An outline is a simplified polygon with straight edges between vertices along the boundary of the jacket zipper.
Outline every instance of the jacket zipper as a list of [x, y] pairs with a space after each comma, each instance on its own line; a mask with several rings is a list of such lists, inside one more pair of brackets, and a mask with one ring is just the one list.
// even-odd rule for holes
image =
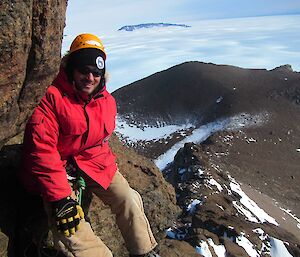
[[87, 126], [87, 130], [85, 134], [83, 136], [83, 140], [84, 144], [86, 144], [88, 137], [90, 128], [89, 127], [89, 117], [86, 110], [86, 107], [89, 102], [90, 101], [86, 101], [84, 104], [83, 108], [85, 117], [86, 119]]

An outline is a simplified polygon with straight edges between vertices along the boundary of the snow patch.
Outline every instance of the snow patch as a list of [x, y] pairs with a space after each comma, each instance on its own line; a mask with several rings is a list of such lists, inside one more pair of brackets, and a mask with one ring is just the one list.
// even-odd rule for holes
[[172, 146], [168, 151], [160, 156], [154, 161], [158, 168], [162, 170], [170, 163], [171, 163], [175, 155], [179, 149], [183, 147], [185, 143], [190, 142], [200, 143], [207, 139], [209, 136], [218, 131], [227, 130], [237, 130], [243, 127], [247, 127], [258, 126], [268, 121], [269, 113], [261, 113], [256, 115], [252, 115], [245, 113], [241, 113], [241, 114], [231, 117], [225, 119], [221, 119], [211, 123], [209, 123], [198, 128], [193, 130], [192, 134], [186, 137], [181, 141]]
[[265, 234], [264, 230], [260, 228], [256, 228], [258, 229], [254, 229], [253, 232], [259, 235], [259, 237], [262, 241], [266, 239], [267, 237]]
[[171, 229], [173, 228], [168, 228], [166, 232], [166, 233], [169, 238], [176, 239], [176, 233]]
[[271, 244], [270, 246], [269, 239], [269, 235], [267, 234], [265, 234], [264, 230], [260, 229], [262, 228], [258, 228], [253, 230], [254, 233], [258, 234], [259, 239], [262, 241], [261, 250], [260, 249], [260, 254], [264, 253], [265, 254], [270, 254]]
[[197, 252], [205, 257], [211, 257], [213, 256], [209, 248], [209, 245], [213, 248], [214, 252], [217, 257], [225, 257], [226, 255], [226, 250], [224, 246], [222, 245], [216, 245], [210, 237], [207, 241], [202, 241], [200, 242], [200, 246], [196, 246], [196, 250]]
[[247, 137], [246, 142], [249, 144], [253, 142], [257, 142], [256, 139], [252, 138], [248, 138]]
[[217, 98], [219, 99], [216, 100], [216, 103], [220, 103], [223, 99], [223, 97], [221, 96]]
[[184, 240], [185, 236], [186, 238], [187, 232], [186, 230], [183, 230], [179, 228], [173, 227], [175, 228], [169, 228], [166, 230], [166, 234], [169, 238], [179, 240]]
[[208, 242], [202, 241], [200, 242], [200, 246], [196, 246], [196, 249], [197, 253], [198, 253], [204, 256], [205, 257], [212, 257], [212, 255], [209, 249], [209, 247], [207, 243]]
[[198, 204], [202, 204], [202, 202], [200, 200], [196, 199], [195, 200], [191, 200], [193, 201], [188, 205], [187, 210], [190, 214], [193, 214], [196, 210], [196, 208]]
[[239, 210], [243, 212], [250, 221], [257, 222], [254, 218], [253, 220], [253, 215], [261, 222], [268, 222], [278, 226], [279, 225], [274, 218], [267, 214], [263, 209], [259, 208], [257, 204], [246, 195], [242, 190], [240, 186], [237, 182], [236, 183], [232, 177], [231, 179], [230, 186], [232, 191], [236, 193], [241, 197], [240, 202], [247, 210], [246, 211], [243, 207], [239, 206], [235, 203], [235, 207]]
[[219, 192], [221, 192], [223, 190], [222, 186], [214, 179], [212, 178], [207, 182], [211, 185], [216, 186]]
[[243, 214], [243, 215], [247, 217], [245, 218], [252, 222], [258, 223], [258, 221], [254, 215], [248, 210], [236, 203], [238, 202], [234, 201], [233, 202], [233, 206], [237, 209], [239, 213]]
[[288, 251], [285, 246], [283, 242], [281, 240], [274, 238], [270, 237], [271, 250], [270, 252], [272, 257], [293, 257]]
[[208, 240], [209, 245], [213, 247], [211, 248], [213, 248], [215, 253], [217, 256], [218, 257], [226, 257], [226, 250], [224, 246], [222, 245], [216, 245], [210, 237]]
[[297, 227], [298, 228], [300, 229], [300, 219], [295, 215], [291, 213], [291, 210], [282, 208], [280, 206], [280, 209], [286, 213], [298, 222]]
[[224, 211], [224, 207], [218, 204], [215, 205], [220, 208], [220, 209]]
[[240, 246], [244, 248], [244, 249], [250, 257], [258, 257], [260, 256], [256, 250], [254, 248], [252, 243], [243, 235], [240, 236], [236, 238], [236, 243]]
[[174, 133], [189, 129], [195, 127], [191, 124], [175, 125], [169, 125], [158, 127], [150, 126], [146, 126], [142, 128], [139, 127], [133, 124], [129, 124], [123, 119], [119, 116], [117, 118], [116, 132], [118, 136], [127, 140], [131, 142], [135, 143], [141, 140], [144, 141], [149, 141], [153, 140], [166, 139]]

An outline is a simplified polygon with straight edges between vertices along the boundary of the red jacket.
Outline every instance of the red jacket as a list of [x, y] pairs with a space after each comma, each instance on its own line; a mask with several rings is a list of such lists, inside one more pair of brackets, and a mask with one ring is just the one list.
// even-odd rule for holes
[[79, 168], [104, 188], [107, 189], [117, 169], [115, 159], [115, 155], [112, 153], [108, 144], [108, 139], [115, 127], [116, 105], [114, 98], [105, 89], [99, 93], [87, 102], [83, 100], [68, 82], [66, 75], [62, 69], [59, 74], [47, 91], [40, 103], [27, 123], [24, 136], [23, 169], [21, 173], [21, 178], [26, 188], [30, 191], [37, 193], [42, 194], [43, 198], [49, 201], [54, 201], [59, 200], [70, 195], [71, 191], [67, 178], [65, 166], [68, 159], [73, 157]]

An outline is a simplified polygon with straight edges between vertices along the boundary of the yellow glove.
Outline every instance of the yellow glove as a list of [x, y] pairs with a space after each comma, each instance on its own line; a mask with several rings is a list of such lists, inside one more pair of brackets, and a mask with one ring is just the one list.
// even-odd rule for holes
[[68, 237], [75, 234], [76, 231], [79, 230], [79, 224], [81, 219], [84, 219], [84, 213], [80, 205], [74, 200], [70, 197], [67, 197], [55, 202], [53, 202], [54, 213], [57, 227], [58, 231], [62, 232], [64, 235]]

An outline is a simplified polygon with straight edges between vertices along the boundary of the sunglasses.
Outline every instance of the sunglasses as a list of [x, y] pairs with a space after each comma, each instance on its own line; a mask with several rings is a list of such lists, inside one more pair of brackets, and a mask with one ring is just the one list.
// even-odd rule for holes
[[102, 76], [103, 72], [103, 70], [99, 70], [99, 69], [95, 67], [91, 67], [85, 66], [84, 67], [80, 67], [76, 69], [78, 72], [84, 75], [88, 75], [88, 74], [92, 73], [94, 77], [98, 77]]

